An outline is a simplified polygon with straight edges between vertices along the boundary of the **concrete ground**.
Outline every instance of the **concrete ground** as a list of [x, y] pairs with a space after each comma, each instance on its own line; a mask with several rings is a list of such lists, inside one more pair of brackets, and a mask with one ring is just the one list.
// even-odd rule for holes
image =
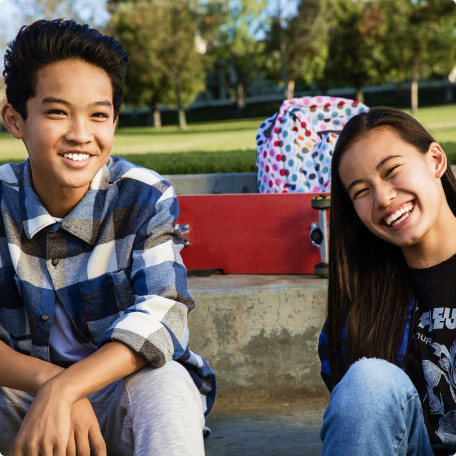
[[216, 406], [207, 419], [207, 424], [213, 432], [205, 442], [206, 456], [315, 456], [320, 455], [321, 447], [319, 436], [319, 430], [326, 401], [320, 400], [310, 400], [305, 402], [280, 403], [273, 406], [258, 406], [233, 409], [229, 408], [218, 409]]

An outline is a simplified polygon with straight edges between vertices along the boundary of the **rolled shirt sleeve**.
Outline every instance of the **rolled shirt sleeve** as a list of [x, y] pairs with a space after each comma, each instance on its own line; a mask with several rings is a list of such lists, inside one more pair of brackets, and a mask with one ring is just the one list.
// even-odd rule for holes
[[173, 359], [177, 359], [183, 355], [187, 349], [189, 335], [187, 323], [188, 312], [194, 308], [194, 302], [187, 290], [186, 270], [183, 264], [180, 253], [183, 246], [182, 240], [175, 228], [178, 211], [178, 203], [173, 188], [169, 187], [156, 202], [155, 210], [141, 227], [135, 237], [132, 254], [131, 278], [135, 294], [133, 303], [120, 318], [115, 321], [107, 331], [102, 343], [112, 340], [122, 342], [144, 357], [153, 365], [158, 367]]

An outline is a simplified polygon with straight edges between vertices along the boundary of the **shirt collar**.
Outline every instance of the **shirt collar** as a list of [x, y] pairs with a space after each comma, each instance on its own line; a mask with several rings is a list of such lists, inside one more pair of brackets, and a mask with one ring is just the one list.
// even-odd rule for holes
[[[103, 210], [106, 192], [109, 184], [109, 173], [108, 166], [104, 165], [97, 173], [94, 177], [87, 192], [79, 203], [75, 206], [71, 212], [64, 217], [61, 223], [61, 227], [70, 233], [91, 245], [95, 244]], [[26, 235], [30, 239], [43, 229], [56, 223], [55, 218], [49, 214], [32, 186], [31, 171], [29, 159], [27, 159], [24, 167], [22, 201], [22, 212], [23, 224]]]

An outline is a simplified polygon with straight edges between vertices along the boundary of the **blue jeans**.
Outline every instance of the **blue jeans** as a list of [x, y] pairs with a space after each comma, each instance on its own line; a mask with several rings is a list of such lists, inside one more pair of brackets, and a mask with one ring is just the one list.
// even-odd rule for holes
[[405, 455], [429, 456], [433, 455], [424, 421], [419, 395], [409, 377], [398, 367], [384, 360], [364, 358], [353, 364], [332, 392], [328, 406], [324, 414], [323, 423], [320, 434], [322, 442], [322, 456], [358, 456], [365, 455], [374, 456]]

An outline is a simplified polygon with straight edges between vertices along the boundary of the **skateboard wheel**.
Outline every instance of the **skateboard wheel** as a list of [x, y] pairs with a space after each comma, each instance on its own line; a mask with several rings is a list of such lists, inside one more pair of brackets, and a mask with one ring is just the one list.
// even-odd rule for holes
[[311, 203], [311, 207], [314, 209], [320, 209], [318, 210], [325, 209], [329, 209], [330, 207], [330, 195], [320, 195], [313, 198], [312, 197]]
[[320, 228], [317, 226], [312, 229], [310, 233], [310, 239], [313, 245], [317, 246], [318, 247], [322, 244], [323, 240], [323, 234]]
[[320, 263], [314, 266], [316, 267], [314, 268], [315, 274], [320, 276], [327, 277], [329, 276], [329, 265], [326, 263]]

